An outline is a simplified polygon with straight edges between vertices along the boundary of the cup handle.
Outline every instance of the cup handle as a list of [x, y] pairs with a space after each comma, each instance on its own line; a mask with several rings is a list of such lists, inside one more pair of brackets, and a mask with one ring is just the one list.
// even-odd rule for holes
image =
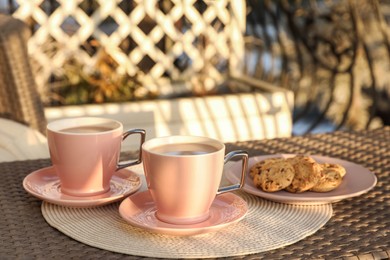
[[224, 159], [224, 164], [225, 164], [233, 158], [239, 156], [243, 157], [242, 158], [242, 167], [241, 178], [239, 183], [224, 187], [219, 188], [217, 192], [217, 195], [227, 192], [228, 192], [240, 189], [244, 185], [247, 168], [247, 165], [249, 156], [247, 152], [242, 150], [236, 150], [238, 151], [233, 151], [227, 154]]
[[120, 162], [117, 163], [117, 170], [118, 170], [141, 163], [142, 161], [142, 144], [144, 143], [146, 134], [146, 131], [142, 129], [132, 129], [127, 131], [122, 134], [122, 143], [129, 135], [136, 134], [140, 134], [140, 138], [139, 153], [138, 158], [136, 161]]

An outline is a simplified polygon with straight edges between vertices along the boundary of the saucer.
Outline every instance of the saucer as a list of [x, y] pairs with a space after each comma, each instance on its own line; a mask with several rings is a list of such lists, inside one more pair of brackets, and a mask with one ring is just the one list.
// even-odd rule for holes
[[154, 202], [148, 190], [131, 196], [122, 201], [119, 208], [119, 212], [122, 218], [129, 223], [134, 226], [157, 233], [172, 235], [185, 236], [201, 234], [215, 231], [237, 222], [244, 218], [248, 210], [247, 202], [240, 197], [232, 193], [225, 193], [217, 196], [213, 202], [210, 209], [210, 217], [206, 220], [199, 223], [186, 225], [180, 224], [172, 224], [161, 221], [155, 217], [156, 209]]
[[23, 186], [26, 191], [32, 195], [38, 198], [51, 203], [64, 206], [81, 207], [99, 206], [117, 201], [133, 193], [139, 189], [141, 185], [141, 180], [137, 174], [127, 169], [123, 169], [115, 172], [110, 182], [110, 189], [107, 193], [91, 196], [81, 197], [73, 196], [61, 193], [60, 185], [60, 181], [53, 168], [54, 167], [47, 167], [33, 172], [24, 178], [23, 182]]

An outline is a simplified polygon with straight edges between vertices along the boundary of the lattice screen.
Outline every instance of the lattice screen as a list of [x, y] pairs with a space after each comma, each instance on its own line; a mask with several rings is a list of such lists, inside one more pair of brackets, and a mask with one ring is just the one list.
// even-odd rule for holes
[[244, 47], [243, 36], [245, 25], [245, 1], [237, 0], [215, 0], [205, 1], [183, 0], [162, 1], [152, 0], [127, 1], [113, 0], [16, 0], [17, 6], [13, 16], [32, 24], [33, 35], [29, 43], [29, 50], [34, 61], [40, 67], [37, 80], [42, 90], [55, 71], [61, 68], [70, 57], [77, 57], [78, 61], [88, 66], [96, 64], [99, 46], [103, 48], [119, 65], [118, 70], [132, 76], [143, 71], [142, 81], [146, 83], [151, 87], [161, 84], [161, 79], [178, 80], [185, 80], [196, 74], [205, 74], [212, 81], [211, 85], [219, 83], [227, 72], [236, 73], [240, 72], [242, 68]]

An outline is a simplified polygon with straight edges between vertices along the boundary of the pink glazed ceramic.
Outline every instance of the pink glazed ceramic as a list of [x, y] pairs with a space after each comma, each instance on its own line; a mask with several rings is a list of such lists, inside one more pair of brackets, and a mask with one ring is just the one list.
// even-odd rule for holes
[[[223, 193], [241, 188], [244, 182], [248, 155], [245, 151], [234, 151], [225, 156], [225, 145], [219, 141], [206, 137], [184, 136], [170, 136], [152, 139], [146, 142], [142, 145], [142, 151], [144, 170], [148, 188], [157, 208], [156, 217], [162, 221], [174, 224], [192, 224], [204, 221], [209, 217], [209, 210], [211, 205], [217, 194]], [[240, 183], [226, 187], [219, 188], [222, 176], [224, 164], [229, 160], [236, 156], [241, 156], [243, 161], [242, 166], [242, 177]]]
[[101, 194], [109, 191], [110, 187], [110, 180], [116, 170], [124, 168], [132, 165], [141, 163], [141, 152], [138, 160], [124, 163], [118, 163], [120, 153], [121, 143], [128, 135], [135, 134], [141, 134], [141, 146], [145, 139], [145, 131], [141, 129], [134, 129], [123, 133], [123, 127], [121, 123], [110, 119], [89, 117], [79, 118], [65, 119], [52, 122], [47, 125], [47, 134], [51, 160], [56, 173], [60, 179], [61, 187], [61, 192], [69, 195], [78, 196], [89, 196]]

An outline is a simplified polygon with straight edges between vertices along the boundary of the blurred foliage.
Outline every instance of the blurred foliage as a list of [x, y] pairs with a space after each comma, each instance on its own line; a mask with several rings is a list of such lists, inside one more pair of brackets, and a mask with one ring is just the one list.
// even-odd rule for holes
[[390, 123], [390, 40], [389, 36], [390, 12], [388, 1], [377, 1], [355, 0], [348, 1], [328, 0], [301, 1], [297, 0], [286, 1], [258, 0], [247, 0], [246, 54], [250, 62], [246, 63], [245, 73], [250, 76], [290, 90], [294, 92], [294, 124], [303, 123], [307, 126], [302, 133], [309, 133], [321, 128], [322, 122], [331, 121], [333, 130], [349, 128], [353, 130], [375, 128]]
[[159, 94], [149, 90], [143, 86], [139, 79], [142, 75], [138, 74], [131, 76], [126, 73], [119, 73], [117, 69], [118, 65], [102, 48], [99, 52], [97, 61], [95, 66], [87, 67], [80, 62], [75, 57], [68, 60], [65, 64], [60, 73], [54, 81], [52, 90], [53, 105], [75, 105], [97, 103], [120, 102], [155, 98]]

